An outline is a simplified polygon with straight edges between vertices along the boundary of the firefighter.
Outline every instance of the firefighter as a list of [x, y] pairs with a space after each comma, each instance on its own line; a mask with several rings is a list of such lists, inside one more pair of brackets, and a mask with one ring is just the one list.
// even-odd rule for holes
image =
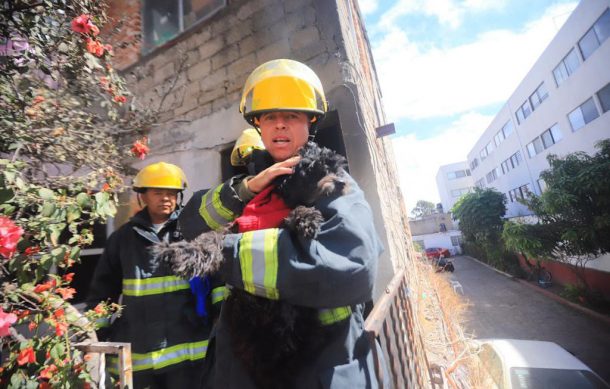
[[[325, 218], [316, 239], [295, 239], [287, 230], [277, 227], [224, 235], [222, 242], [223, 263], [219, 271], [227, 285], [267, 299], [283, 300], [293, 305], [317, 309], [320, 324], [333, 327], [332, 336], [326, 339], [313, 360], [299, 368], [291, 386], [295, 388], [373, 388], [377, 386], [369, 344], [363, 331], [365, 303], [371, 300], [377, 262], [382, 246], [374, 227], [371, 210], [356, 182], [346, 172], [342, 178], [347, 182], [347, 192], [318, 201], [315, 205]], [[239, 108], [246, 121], [258, 131], [265, 149], [252, 148], [253, 168], [249, 175], [236, 176], [215, 188], [195, 193], [178, 220], [187, 240], [204, 232], [223, 229], [239, 216], [248, 202], [271, 184], [275, 176], [291, 174], [299, 159], [298, 152], [315, 133], [315, 127], [327, 109], [322, 85], [316, 74], [304, 64], [286, 59], [269, 61], [255, 69], [246, 81]], [[233, 352], [227, 314], [223, 309], [210, 341], [214, 357], [206, 361], [205, 388], [254, 389], [256, 385]]]
[[[201, 367], [206, 354], [211, 324], [197, 314], [194, 296], [191, 292], [189, 282], [174, 276], [166, 265], [158, 263], [149, 249], [154, 244], [163, 241], [177, 241], [183, 239], [176, 226], [179, 212], [178, 198], [187, 186], [186, 176], [178, 166], [159, 161], [144, 167], [133, 180], [133, 189], [145, 207], [109, 237], [103, 254], [97, 265], [87, 299], [87, 306], [91, 308], [101, 301], [121, 302], [124, 306], [121, 316], [108, 326], [101, 324], [98, 334], [102, 340], [131, 343], [134, 388], [185, 388], [196, 387], [201, 380]], [[107, 365], [111, 373], [117, 366], [110, 361]]]

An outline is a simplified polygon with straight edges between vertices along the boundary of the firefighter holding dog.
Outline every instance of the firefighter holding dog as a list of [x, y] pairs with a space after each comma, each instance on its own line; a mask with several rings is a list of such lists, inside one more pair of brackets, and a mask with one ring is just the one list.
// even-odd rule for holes
[[[314, 205], [324, 218], [314, 239], [297, 238], [283, 227], [273, 226], [238, 232], [224, 232], [217, 241], [222, 257], [218, 264], [218, 274], [234, 292], [239, 290], [260, 298], [274, 300], [315, 310], [319, 326], [329, 328], [314, 357], [296, 368], [289, 388], [377, 388], [370, 345], [364, 333], [364, 304], [371, 301], [377, 263], [382, 247], [374, 226], [371, 210], [356, 182], [344, 170], [341, 177], [346, 184], [346, 191], [318, 199]], [[317, 75], [306, 65], [292, 60], [281, 59], [268, 62], [255, 69], [246, 81], [240, 104], [240, 110], [246, 120], [260, 135], [260, 141], [245, 149], [251, 154], [250, 175], [236, 176], [215, 188], [195, 193], [180, 216], [179, 223], [187, 240], [194, 239], [215, 230], [222, 231], [244, 212], [244, 208], [269, 187], [278, 176], [292, 174], [300, 159], [299, 151], [315, 134], [317, 124], [327, 109], [323, 87]], [[231, 338], [229, 313], [223, 308], [210, 340], [213, 356], [206, 361], [204, 388], [263, 389], [243, 365]], [[275, 211], [271, 208], [268, 214], [259, 219], [271, 218]], [[190, 263], [191, 268], [204, 269], [202, 265]], [[174, 269], [184, 267], [185, 263], [174, 263]], [[213, 257], [214, 253], [204, 253], [203, 257]], [[266, 358], [262, 353], [250, 358]], [[275, 350], [264, 350], [271, 356]]]
[[[188, 183], [182, 169], [175, 165], [159, 161], [145, 167], [134, 177], [133, 188], [145, 207], [109, 237], [103, 254], [96, 268], [86, 304], [91, 308], [101, 301], [121, 302], [124, 306], [122, 315], [111, 324], [102, 322], [97, 334], [103, 340], [131, 343], [134, 388], [186, 388], [197, 387], [201, 381], [202, 365], [206, 355], [211, 324], [197, 315], [195, 298], [191, 292], [189, 282], [174, 275], [166, 264], [160, 264], [150, 250], [154, 244], [163, 241], [173, 242], [183, 239], [176, 226], [179, 212], [178, 199]], [[109, 360], [107, 365], [111, 374], [117, 365]]]

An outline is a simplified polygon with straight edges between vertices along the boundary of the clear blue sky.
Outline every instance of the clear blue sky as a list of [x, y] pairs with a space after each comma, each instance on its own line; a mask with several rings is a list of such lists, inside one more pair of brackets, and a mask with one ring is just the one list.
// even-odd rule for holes
[[464, 160], [477, 139], [487, 127], [499, 109], [517, 86], [575, 7], [578, 2], [563, 0], [357, 0], [364, 16], [383, 95], [383, 101], [388, 120], [396, 124], [397, 134], [393, 136], [394, 151], [407, 208], [410, 212], [418, 199], [440, 202], [434, 179], [439, 166]]

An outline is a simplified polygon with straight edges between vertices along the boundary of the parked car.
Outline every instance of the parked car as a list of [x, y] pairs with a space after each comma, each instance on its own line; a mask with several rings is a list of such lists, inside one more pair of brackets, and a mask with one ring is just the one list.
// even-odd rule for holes
[[589, 388], [594, 389], [610, 387], [607, 383], [580, 360], [556, 343], [544, 341], [505, 339], [487, 339], [475, 341], [475, 345], [478, 349], [478, 356], [482, 362], [484, 387], [488, 388], [513, 389], [536, 389], [549, 388], [558, 389]]
[[449, 250], [445, 248], [436, 247], [432, 247], [430, 248], [426, 248], [425, 251], [427, 258], [432, 259], [436, 259], [440, 257], [441, 255], [445, 258], [447, 258], [451, 256], [451, 254]]

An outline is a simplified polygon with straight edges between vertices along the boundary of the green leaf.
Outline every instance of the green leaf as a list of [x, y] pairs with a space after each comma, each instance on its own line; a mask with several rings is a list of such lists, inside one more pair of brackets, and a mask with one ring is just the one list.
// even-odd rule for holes
[[78, 260], [79, 259], [81, 250], [80, 247], [73, 247], [70, 253], [70, 258], [74, 260]]
[[14, 198], [14, 193], [12, 190], [8, 189], [3, 189], [1, 190], [0, 191], [0, 203], [4, 203], [9, 201]]
[[41, 216], [46, 217], [51, 217], [55, 211], [56, 209], [56, 207], [54, 203], [49, 202], [45, 202], [42, 207], [41, 211], [40, 212]]
[[50, 354], [53, 359], [59, 360], [63, 360], [64, 358], [65, 352], [65, 348], [63, 344], [64, 343], [58, 343], [52, 347], [50, 351]]
[[86, 193], [82, 192], [76, 196], [76, 200], [78, 204], [81, 208], [85, 208], [90, 206], [91, 202], [90, 196]]
[[74, 205], [72, 205], [68, 207], [67, 212], [67, 223], [71, 223], [80, 218], [81, 214], [81, 213], [78, 207]]
[[41, 199], [46, 200], [53, 200], [55, 195], [53, 191], [47, 188], [42, 188], [40, 189], [39, 189], [38, 193]]

